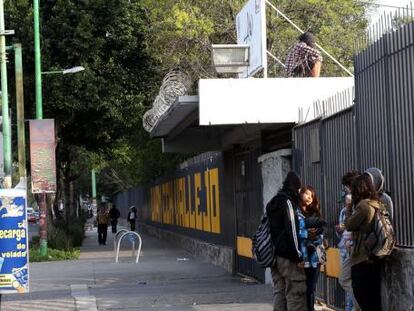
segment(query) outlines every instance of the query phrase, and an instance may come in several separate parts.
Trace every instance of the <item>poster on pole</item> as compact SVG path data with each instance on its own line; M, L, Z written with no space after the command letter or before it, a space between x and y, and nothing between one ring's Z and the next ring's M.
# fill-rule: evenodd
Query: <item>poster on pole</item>
M0 189L0 294L17 293L27 293L29 290L29 272L28 259L29 255L28 242L27 212L26 203L26 190L22 189Z
M250 77L262 69L267 68L266 41L266 29L265 6L265 0L249 0L236 17L237 44L245 44L249 45L249 67L242 73L238 76L244 78Z
M29 124L30 126L30 151L31 167L32 189L33 193L56 193L56 166L55 151L56 147L55 136L55 127L53 119L45 119L43 120L30 120Z

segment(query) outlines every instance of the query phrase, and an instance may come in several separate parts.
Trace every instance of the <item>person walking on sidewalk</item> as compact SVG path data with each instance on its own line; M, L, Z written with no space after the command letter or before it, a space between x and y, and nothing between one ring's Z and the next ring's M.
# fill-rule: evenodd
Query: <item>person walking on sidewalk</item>
M131 206L127 216L127 219L130 224L130 229L131 231L135 231L136 223L137 214L137 210L135 206Z
M98 239L99 245L106 245L107 233L109 221L109 213L106 208L103 202L100 206L97 216L98 230Z
M298 238L298 218L296 212L299 202L299 190L301 186L301 182L298 176L293 172L289 172L283 183L282 189L271 200L266 207L266 212L269 218L271 231L271 237L276 249L276 259L274 264L271 269L274 291L274 296L273 311L302 311L306 310L306 278L304 270L298 266L302 259L302 255L299 249Z
M112 233L114 233L114 235L117 231L117 226L118 218L120 217L120 213L118 209L117 209L115 204L113 204L109 212L110 220L111 221Z
M341 264L341 273L339 277L339 283L346 293L346 298L345 311L361 311L353 293L351 274L351 251L353 242L352 241L352 232L347 231L345 228L345 219L347 208L352 209L353 205L351 191L351 186L356 177L360 176L359 172L353 170L346 173L342 178L342 185L343 189L340 202L344 205L339 214L339 224L335 227L337 236L340 240L338 246L340 252Z
M379 200L377 193L373 186L371 179L368 174L362 174L356 178L352 185L352 198L356 206L354 213L350 207L348 207L346 213L345 228L353 234L353 247L351 257L351 274L353 291L356 299L362 311L381 311L381 278L382 260L377 258L373 258L365 247L364 240L367 233L371 230L375 215L376 209L386 209Z

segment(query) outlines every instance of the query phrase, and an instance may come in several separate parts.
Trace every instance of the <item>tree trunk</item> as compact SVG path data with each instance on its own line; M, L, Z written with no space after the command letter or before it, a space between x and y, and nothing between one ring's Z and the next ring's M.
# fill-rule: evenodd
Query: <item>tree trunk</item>
M69 214L70 216L74 216L75 215L75 211L74 213L76 206L75 207L74 192L74 184L73 180L71 180L67 183L69 183L69 207L70 209Z

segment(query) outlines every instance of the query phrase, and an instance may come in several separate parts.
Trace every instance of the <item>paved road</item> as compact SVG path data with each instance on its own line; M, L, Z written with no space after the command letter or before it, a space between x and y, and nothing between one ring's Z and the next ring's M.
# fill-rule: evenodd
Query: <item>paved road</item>
M270 286L251 282L245 282L241 277L233 276L220 268L203 262L176 248L169 244L148 236L143 236L143 249L139 264L133 263L129 247L122 250L120 264L114 264L112 236L109 230L107 246L98 246L96 231L89 231L81 251L81 259L76 261L34 263L30 265L31 292L23 295L2 295L1 311L11 310L15 311L22 310L95 310L182 311L254 310L258 311L271 310L272 291Z

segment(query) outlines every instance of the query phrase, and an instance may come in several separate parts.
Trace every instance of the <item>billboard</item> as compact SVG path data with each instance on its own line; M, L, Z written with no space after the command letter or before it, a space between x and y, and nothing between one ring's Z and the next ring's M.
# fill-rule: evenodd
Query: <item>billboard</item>
M32 189L32 193L52 193L56 192L56 171L55 150L56 148L54 119L45 119L43 120L30 120L30 151L31 167Z
M250 46L249 55L249 67L244 72L240 74L240 77L245 78L253 75L262 69L267 67L266 42L266 29L265 8L265 4L264 0L249 0L243 8L238 14L236 18L237 44L246 44Z
M29 291L28 255L28 238L26 200L26 190L20 189L0 189L0 294L11 293L24 293Z

